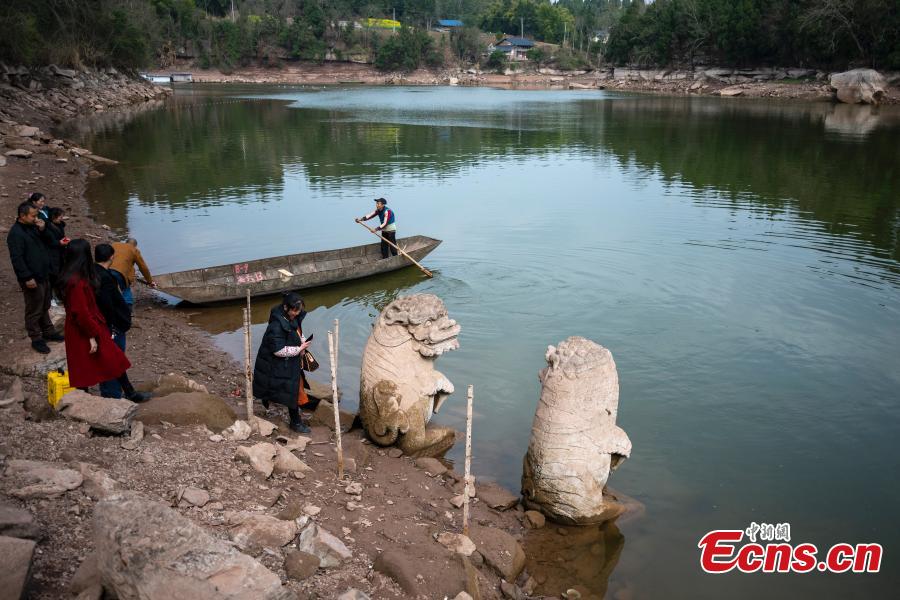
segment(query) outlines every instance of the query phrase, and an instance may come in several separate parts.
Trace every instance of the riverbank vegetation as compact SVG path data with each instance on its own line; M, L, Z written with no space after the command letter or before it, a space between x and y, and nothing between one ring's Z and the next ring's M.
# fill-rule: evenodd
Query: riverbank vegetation
M864 66L900 70L900 7L895 0L560 0L330 0L57 0L9 2L0 7L0 60L15 65L108 66L132 69L190 64L227 70L250 65L277 67L287 61L347 61L373 63L383 70L409 70L422 66L479 64L491 68L510 66L492 54L489 45L507 35L528 37L539 43L529 54L530 64L567 70L608 65L630 65L664 67L703 65L740 66L786 65L830 69ZM465 26L438 29L442 18L461 21Z

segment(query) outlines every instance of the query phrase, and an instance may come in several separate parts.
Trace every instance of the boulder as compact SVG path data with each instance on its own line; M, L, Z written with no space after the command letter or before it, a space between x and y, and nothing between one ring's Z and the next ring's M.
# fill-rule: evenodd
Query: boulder
M224 438L230 441L242 441L248 439L252 433L252 427L246 422L241 420L237 420L230 426L222 431Z
M520 498L504 488L493 482L484 482L476 486L476 497L483 502L489 507L500 511L504 511L514 507Z
M25 125L21 125L16 128L15 132L17 136L22 137L31 138L40 135L40 128Z
M83 476L76 471L59 464L47 462L23 460L12 460L8 462L6 473L6 490L12 488L9 493L14 496L23 499L46 497L57 497L70 490L76 489L83 484Z
M321 425L327 427L333 431L335 425L333 404L326 400L321 400L310 418L310 423L314 425ZM345 432L350 430L356 418L356 414L345 411L339 409L339 418L342 431Z
M191 486L184 489L181 495L181 500L188 504L198 507L204 507L210 500L210 494L205 490Z
M887 85L885 78L879 73L872 69L854 69L840 73L835 73L830 76L830 87L834 90L835 96L840 102L851 104L863 103L878 105L885 98Z
M284 446L276 444L275 447L276 451L276 455L274 463L274 472L278 474L297 472L312 472L313 470L304 461L300 459Z
M483 556L485 563L504 579L511 582L515 581L525 566L525 555L521 546L510 534L498 529L477 525L470 525L469 537L474 542L479 553Z
M315 523L310 523L301 533L297 545L297 549L318 557L320 561L320 568L326 569L339 566L345 561L351 558L352 554L342 541Z
M31 574L31 562L36 544L34 541L4 536L0 536L0 588L2 597L12 600L18 600L27 596L26 592Z
M256 433L263 437L267 437L273 433L277 428L274 424L264 419L256 417L251 424L251 429Z
M450 532L442 532L435 537L436 541L452 552L466 556L470 556L476 549L475 545L470 538L464 535Z
M177 393L188 393L197 392L208 393L207 387L192 380L182 375L174 373L170 373L159 376L154 384L144 391L151 391L155 396L162 397Z
M741 88L735 87L728 87L722 89L718 91L718 95L724 97L734 97L742 95L745 91Z
M0 505L0 536L4 536L21 538L25 538L37 540L41 537L41 528L34 520L33 516L29 511L8 505Z
M252 468L262 474L267 478L271 475L274 469L274 464L277 451L273 444L262 442L249 447L243 446L238 448L234 456L235 459L250 464Z
M92 430L115 435L130 432L132 420L138 408L137 404L124 399L105 398L89 394L79 390L75 390L64 395L56 406L57 411L63 416L68 419L87 423Z
M297 581L302 581L314 575L320 564L319 558L309 553L297 550L288 552L285 557L284 564L284 568L286 573L289 578Z
M240 552L231 545L210 535L200 527L163 504L129 492L101 501L94 509L94 545L96 549L98 568L105 588L122 600L167 600L173 598L247 600L287 600L296 598L294 594L282 587L279 577L249 556Z
M23 377L37 377L45 379L48 372L66 368L66 360L65 345L53 343L49 345L51 352L47 354L35 353L25 341L17 347L13 347L11 352L4 353L0 358L0 371ZM47 404L45 397L43 404Z
M481 596L478 587L478 575L476 570L465 556L452 553L442 547L432 546L416 546L413 551L398 548L384 551L374 561L374 570L394 580L408 597L453 598L463 591L480 600ZM425 564L429 565L427 569L421 568Z
M176 425L204 425L215 432L219 432L235 423L236 415L233 409L221 398L201 391L193 392L177 392L162 396L155 396L149 400L140 404L136 417L147 425L159 424L163 420Z
M231 533L231 538L240 548L256 551L266 548L280 548L291 542L297 534L297 528L295 522L283 520L267 515L254 514L249 516L235 529Z
M14 150L8 151L4 154L8 157L12 157L26 159L31 158L33 152L23 149L16 149Z

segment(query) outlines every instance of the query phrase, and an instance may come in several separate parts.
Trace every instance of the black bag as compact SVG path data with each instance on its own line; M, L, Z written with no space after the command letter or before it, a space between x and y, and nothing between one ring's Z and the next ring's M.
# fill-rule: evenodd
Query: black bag
M304 371L312 372L318 369L320 365L316 359L310 351L306 350L300 355L301 367Z

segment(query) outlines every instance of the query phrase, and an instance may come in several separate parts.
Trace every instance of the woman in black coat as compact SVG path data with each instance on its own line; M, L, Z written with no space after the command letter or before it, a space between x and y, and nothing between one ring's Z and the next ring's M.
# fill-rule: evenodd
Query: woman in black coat
M290 292L284 295L282 303L271 309L268 325L260 346L255 363L253 382L253 393L267 409L272 401L288 407L290 418L290 429L296 432L307 433L311 430L301 421L299 406L308 402L305 390L308 386L301 365L301 356L311 343L302 336L301 324L306 314L302 298L296 293Z

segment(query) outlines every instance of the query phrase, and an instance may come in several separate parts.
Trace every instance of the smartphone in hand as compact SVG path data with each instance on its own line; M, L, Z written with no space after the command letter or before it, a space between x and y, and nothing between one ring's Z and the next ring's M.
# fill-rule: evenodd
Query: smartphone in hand
M314 334L310 334L306 339L306 342L311 342L313 340Z

